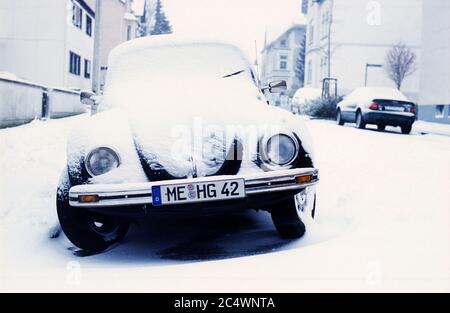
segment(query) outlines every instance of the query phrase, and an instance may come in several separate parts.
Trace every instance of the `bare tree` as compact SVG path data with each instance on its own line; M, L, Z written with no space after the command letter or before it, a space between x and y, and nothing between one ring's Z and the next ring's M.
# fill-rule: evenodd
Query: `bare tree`
M417 58L415 53L411 49L401 42L400 41L397 45L393 46L391 50L387 53L385 61L386 64L385 69L390 79L395 83L396 87L400 90L403 82L406 77L411 75L417 70L416 63Z

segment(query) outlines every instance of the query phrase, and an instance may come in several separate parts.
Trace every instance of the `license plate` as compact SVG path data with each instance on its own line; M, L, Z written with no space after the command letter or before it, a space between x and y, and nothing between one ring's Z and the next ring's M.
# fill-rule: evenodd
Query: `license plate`
M386 106L385 109L385 110L392 111L403 112L405 111L404 107L387 106Z
M245 184L244 179L238 179L234 180L214 181L194 183L178 184L156 186L152 186L152 204L156 206L173 204L177 204L198 202L224 200L244 198L245 196Z

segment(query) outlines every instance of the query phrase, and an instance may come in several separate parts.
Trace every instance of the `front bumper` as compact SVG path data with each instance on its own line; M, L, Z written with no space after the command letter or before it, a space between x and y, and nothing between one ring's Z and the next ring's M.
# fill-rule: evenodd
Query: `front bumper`
M176 184L203 183L231 179L244 179L245 183L245 192L246 198L251 196L271 193L292 191L293 192L315 185L319 181L318 170L313 168L304 168L245 175L223 176L218 176L164 181L140 183L128 184L109 184L79 185L72 187L69 192L69 202L70 206L77 207L97 208L106 207L152 205L152 186L156 186ZM215 200L201 201L201 203L207 203L214 202ZM83 201L87 198L91 200L88 203Z

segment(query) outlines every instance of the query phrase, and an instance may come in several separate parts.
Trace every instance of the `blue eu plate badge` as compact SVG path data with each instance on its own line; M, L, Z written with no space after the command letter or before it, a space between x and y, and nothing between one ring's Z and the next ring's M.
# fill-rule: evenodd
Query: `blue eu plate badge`
M152 186L152 204L155 205L161 205L162 203L161 194L161 190L160 186Z

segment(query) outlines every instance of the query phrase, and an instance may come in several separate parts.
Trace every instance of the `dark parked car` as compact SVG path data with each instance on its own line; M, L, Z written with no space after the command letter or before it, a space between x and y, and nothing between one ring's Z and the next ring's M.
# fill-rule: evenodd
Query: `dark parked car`
M367 124L375 124L381 132L388 126L400 127L403 134L410 134L413 124L416 119L416 105L412 102L402 93L398 90L389 88L371 88L365 87L357 89L343 99L337 106L336 120L339 125L343 125L347 122L356 123L356 128L364 129Z

